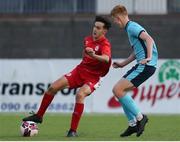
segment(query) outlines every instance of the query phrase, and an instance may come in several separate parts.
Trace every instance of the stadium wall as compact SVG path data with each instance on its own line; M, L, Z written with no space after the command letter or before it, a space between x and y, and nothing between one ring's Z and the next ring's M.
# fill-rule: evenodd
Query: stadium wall
M167 0L116 0L106 1L104 4L104 0L98 0L96 1L97 5L97 9L96 13L99 14L109 14L113 6L120 4L125 5L127 9L129 14L161 14L167 14L168 11Z
M26 17L19 16L3 17L3 15L0 19L0 58L65 58L79 58L81 57L83 42L83 38L91 33L92 24L94 19L94 15L78 15L74 16L72 15L50 16L50 15L45 17L41 16L31 17L26 16ZM180 58L180 50L179 46L180 32L179 24L180 26L180 14L175 15L145 15L141 15L135 16L131 15L130 18L138 22L146 28L149 33L153 37L156 42L159 52L159 58ZM117 26L113 24L113 26L110 30L107 36L112 44L112 56L115 58L126 58L131 51L128 41L127 36L124 30L120 30Z

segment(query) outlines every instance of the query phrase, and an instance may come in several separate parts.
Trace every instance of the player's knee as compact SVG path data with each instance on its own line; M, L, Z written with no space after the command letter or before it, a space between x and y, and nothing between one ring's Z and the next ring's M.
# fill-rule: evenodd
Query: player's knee
M84 93L77 93L76 96L76 102L79 103L83 103L85 98L86 97L82 94Z
M115 85L112 90L113 94L117 94L118 90L118 87Z
M123 96L123 90L115 85L112 90L113 94L117 97L119 98Z
M53 95L54 95L58 92L57 91L54 87L53 89L53 86L50 86L46 92L47 93Z

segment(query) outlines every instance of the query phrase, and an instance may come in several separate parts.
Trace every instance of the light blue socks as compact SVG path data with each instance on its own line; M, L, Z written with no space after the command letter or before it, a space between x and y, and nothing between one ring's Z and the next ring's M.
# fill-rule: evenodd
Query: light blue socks
M135 126L136 124L136 118L140 116L138 115L142 115L139 108L138 107L135 103L131 96L129 95L124 95L123 97L119 98L119 102L120 102L126 115L128 119L129 125L131 126Z
M128 122L129 126L134 127L132 126L136 126L136 121L137 123L136 117L128 110L127 109L123 104L122 106L124 111L127 118L128 118Z

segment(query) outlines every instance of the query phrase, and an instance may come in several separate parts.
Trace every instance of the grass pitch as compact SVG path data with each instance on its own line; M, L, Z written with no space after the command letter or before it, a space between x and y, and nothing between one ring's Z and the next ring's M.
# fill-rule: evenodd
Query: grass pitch
M68 129L70 125L71 115L69 114L46 114L44 120L43 124L38 125L39 127L39 134L34 137L24 137L20 136L20 129L21 119L25 116L21 113L0 113L0 141L180 141L180 115L149 115L149 121L143 134L143 135L137 138L135 135L126 138L122 138L118 135L122 132L127 128L127 121L124 115L120 114L84 114L81 120L78 130L79 137L73 138L67 138L66 135Z

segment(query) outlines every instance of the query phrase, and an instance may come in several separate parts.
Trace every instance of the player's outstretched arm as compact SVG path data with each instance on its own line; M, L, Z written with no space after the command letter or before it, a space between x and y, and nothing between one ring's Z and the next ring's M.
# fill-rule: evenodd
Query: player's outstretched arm
M113 62L112 66L115 68L122 68L130 63L135 60L135 56L134 52L132 52L129 57L125 60L121 62L116 62L118 61Z

